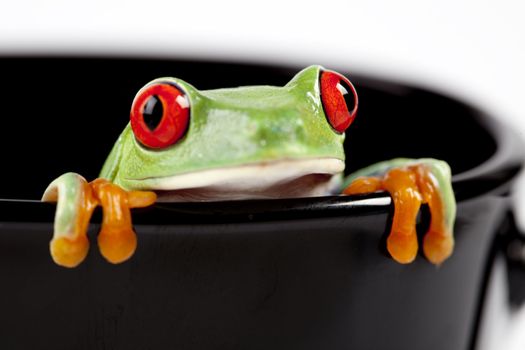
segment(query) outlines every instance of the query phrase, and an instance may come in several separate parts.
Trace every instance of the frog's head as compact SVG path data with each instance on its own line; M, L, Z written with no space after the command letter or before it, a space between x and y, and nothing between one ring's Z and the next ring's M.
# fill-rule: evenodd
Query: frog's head
M130 123L121 134L100 175L128 189L145 189L158 191L161 198L193 200L227 198L307 196L325 194L336 183L344 169L344 132L354 118L357 110L357 96L351 83L341 75L318 66L312 66L300 71L285 87L256 86L200 91L182 80L173 78L160 78L149 83L138 92L133 103Z

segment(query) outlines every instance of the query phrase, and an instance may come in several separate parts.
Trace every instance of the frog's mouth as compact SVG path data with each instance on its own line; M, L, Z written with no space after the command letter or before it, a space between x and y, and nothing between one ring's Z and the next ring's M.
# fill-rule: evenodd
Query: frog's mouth
M140 180L141 185L158 193L158 201L200 201L223 200L258 199L323 196L336 191L340 187L341 175L345 166L344 161L334 158L311 158L309 159L291 159L204 170L164 177L154 177Z

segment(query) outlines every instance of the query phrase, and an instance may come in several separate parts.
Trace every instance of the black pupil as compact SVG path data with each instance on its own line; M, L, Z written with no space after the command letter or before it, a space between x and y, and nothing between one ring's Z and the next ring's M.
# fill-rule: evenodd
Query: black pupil
M338 84L343 88L345 89L343 90L340 90L342 94L349 112L351 112L354 108L355 104L355 100L353 90L353 88L347 84L344 80L340 80ZM346 90L346 94L345 91L343 91Z
M154 131L158 126L162 120L163 112L163 107L162 103L160 99L157 95L151 95L148 99L144 107L143 112L143 118L146 125L150 130L150 131Z

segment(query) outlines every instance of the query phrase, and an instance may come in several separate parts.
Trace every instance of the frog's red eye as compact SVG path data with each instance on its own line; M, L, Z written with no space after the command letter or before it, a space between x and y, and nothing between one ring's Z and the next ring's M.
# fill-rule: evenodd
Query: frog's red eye
M349 126L355 118L358 106L358 99L356 91L351 82L345 77L333 71L322 71L320 77L321 99L325 114L332 128L339 133L343 133Z
M133 103L130 116L132 129L139 142L148 147L153 148L165 148L177 142L186 132L189 120L190 110L190 106L189 101L185 93L178 87L171 83L155 83L144 87L137 95Z

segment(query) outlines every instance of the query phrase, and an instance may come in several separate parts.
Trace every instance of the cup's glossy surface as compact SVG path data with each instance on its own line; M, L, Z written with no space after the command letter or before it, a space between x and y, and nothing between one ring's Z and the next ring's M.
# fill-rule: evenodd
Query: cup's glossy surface
M299 68L166 60L43 58L1 58L0 63L4 135L0 140L4 164L1 176L0 197L17 200L0 200L0 276L4 276L0 302L0 328L6 348L37 348L43 344L53 344L56 349L133 349L156 348L210 349L378 349L467 349L474 346L488 268L494 251L495 237L508 214L507 192L524 159L516 135L482 113L455 100L420 89L349 74L360 95L360 114L347 133L348 171L392 157L433 157L448 160L454 171L454 188L459 199L455 254L438 269L420 256L412 265L399 265L388 257L383 246L390 219L390 198L382 194L360 197L333 197L284 200L172 204L159 204L153 208L135 211L134 220L139 238L139 249L130 262L116 266L107 264L93 246L85 263L71 271L53 265L48 252L54 206L25 200L38 198L52 178L72 170L94 179L114 140L127 122L133 95L144 83L159 76L179 76L201 89L254 84L284 84ZM92 239L98 229L95 223L90 229Z

